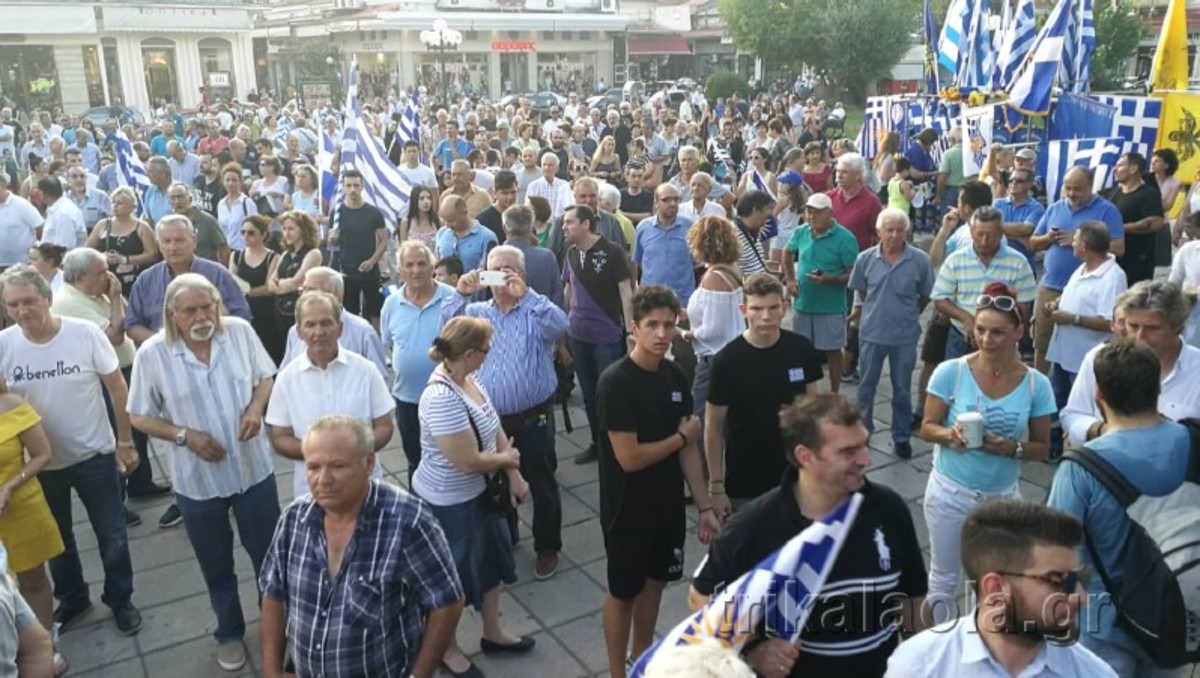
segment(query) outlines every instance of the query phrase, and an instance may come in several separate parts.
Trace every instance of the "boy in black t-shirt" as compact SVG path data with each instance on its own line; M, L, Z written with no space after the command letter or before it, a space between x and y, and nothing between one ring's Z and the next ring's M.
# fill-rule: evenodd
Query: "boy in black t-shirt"
M672 361L664 359L674 337L680 302L669 288L649 284L633 294L631 331L636 343L630 354L608 367L600 377L597 389L597 415L600 431L600 507L607 559L608 592L603 605L603 624L612 678L624 678L627 649L636 658L651 646L665 582L681 579L686 523L682 480L686 479L700 513L699 540L706 544L720 528L705 486L697 443L702 427L692 412L690 388L683 370Z

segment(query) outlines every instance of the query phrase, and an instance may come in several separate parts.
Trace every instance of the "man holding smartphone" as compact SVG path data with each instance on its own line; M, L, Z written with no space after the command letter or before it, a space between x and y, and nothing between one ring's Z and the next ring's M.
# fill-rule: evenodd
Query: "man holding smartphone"
M1065 174L1062 191L1063 198L1050 205L1039 222L1028 243L1033 251L1046 251L1043 273L1039 284L1033 319L1035 359L1035 367L1045 375L1050 370L1046 355L1054 326L1046 307L1049 302L1058 300L1071 275L1083 262L1073 254L1072 244L1076 228L1086 221L1099 221L1107 226L1110 238L1110 252L1119 257L1125 252L1124 227L1120 211L1109 201L1093 193L1093 177L1091 171L1081 166L1074 166Z

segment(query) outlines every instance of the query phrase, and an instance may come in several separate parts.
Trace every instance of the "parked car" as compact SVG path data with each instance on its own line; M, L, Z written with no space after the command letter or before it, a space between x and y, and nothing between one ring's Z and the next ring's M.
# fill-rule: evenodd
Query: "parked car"
M671 110L678 112L681 103L688 98L689 93L684 90L678 89L670 89L653 93L642 107L646 112L650 112L656 108L665 106Z
M599 109L602 113L607 110L609 106L619 106L623 100L623 88L611 88L602 94L591 96L586 102L589 108L594 108Z

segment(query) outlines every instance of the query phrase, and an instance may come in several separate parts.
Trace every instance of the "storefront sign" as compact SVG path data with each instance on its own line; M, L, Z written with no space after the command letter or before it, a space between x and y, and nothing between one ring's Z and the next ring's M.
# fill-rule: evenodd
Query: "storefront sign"
M378 42L363 42L361 52L381 52L385 51L384 43Z
M529 52L536 51L536 46L535 42L529 41L495 41L491 43L492 51L503 52Z
M230 83L229 72L210 72L208 75L208 83L210 87L228 87Z

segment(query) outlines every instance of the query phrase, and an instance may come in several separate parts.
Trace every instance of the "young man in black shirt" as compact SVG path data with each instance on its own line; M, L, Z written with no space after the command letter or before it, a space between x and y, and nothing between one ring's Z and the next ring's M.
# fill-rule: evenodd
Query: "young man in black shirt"
M342 173L344 199L337 209L335 230L330 235L330 244L339 244L341 248L341 271L344 277L345 294L344 301L345 310L370 321L378 332L382 300L379 263L386 251L389 235L389 230L382 214L375 206L365 203L363 199L364 182L363 175L358 170L347 170Z
M693 579L688 601L693 610L705 605L713 593L747 572L797 534L847 500L852 493L862 493L864 500L796 646L774 636L774 629L759 627L743 649L744 658L760 675L775 678L791 676L844 678L848 676L882 676L900 630L913 634L925 627L918 615L927 589L926 571L910 512L901 497L889 488L869 482L864 475L870 463L867 432L856 404L838 394L826 393L804 396L779 411L779 424L789 466L780 486L741 508L710 546L709 553Z
M779 426L778 412L780 408L793 402L797 396L816 392L816 384L823 376L819 354L807 338L781 329L781 322L785 312L783 284L772 274L758 273L748 277L743 284L743 302L740 309L747 322L747 329L717 353L713 361L706 407L705 447L709 471L709 491L713 498L714 510L721 519L735 509L778 486L786 466Z
M1156 240L1165 223L1161 195L1156 183L1144 181L1146 162L1141 153L1131 152L1121 156L1114 169L1114 177L1117 184L1104 196L1120 210L1125 231L1125 253L1116 260L1126 274L1128 286L1154 278L1156 258Z
M620 210L636 225L653 214L654 210L654 197L652 191L643 190L642 186L645 169L645 165L640 161L628 163L625 172L627 188L621 191Z
M702 426L693 412L688 381L682 369L673 361L664 359L675 335L680 305L674 293L664 286L647 285L633 294L630 330L636 344L629 354L603 371L597 387L597 417L600 430L600 508L607 560L608 591L603 604L603 623L611 678L626 678L626 652L637 658L652 644L662 592L667 582L682 578L683 551L686 529L683 482L686 478L700 515L698 538L706 544L720 528L706 488L697 445Z
M504 231L502 215L504 211L516 203L518 191L517 178L513 171L505 169L495 172L493 193L494 203L477 215L476 220L494 233L498 242L502 243L507 239Z

